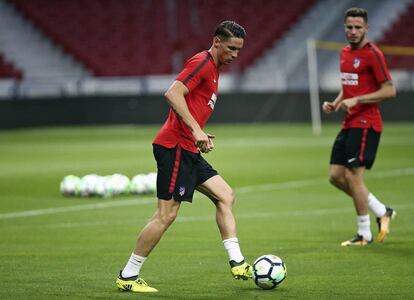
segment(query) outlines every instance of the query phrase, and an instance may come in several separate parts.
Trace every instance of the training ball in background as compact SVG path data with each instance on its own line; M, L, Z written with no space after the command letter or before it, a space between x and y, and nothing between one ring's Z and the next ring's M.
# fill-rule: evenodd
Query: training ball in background
M131 179L130 186L130 192L134 194L143 194L148 192L147 189L146 175L144 174L138 174Z
M100 176L99 176L95 174L89 174L82 177L79 184L79 194L83 197L91 196L95 195L95 187L98 181Z
M110 184L109 178L107 178L111 176L99 176L96 181L95 183L94 190L94 195L101 197L109 197L113 195L112 190Z
M73 175L66 175L62 180L60 184L60 191L63 195L68 196L70 196L78 194L79 190L80 177Z
M281 284L287 275L287 270L285 265L281 258L277 256L273 255L263 255L256 259L253 264L253 280L257 286L263 289L272 289L276 287Z
M147 174L139 174L135 176L131 179L130 186L130 192L134 194L138 194L155 193L156 189L157 173L153 172L151 172Z
M94 196L105 197L109 197L122 194L137 194L156 193L156 187L157 173L152 172L147 174L139 174L133 177L131 180L126 176L122 174L116 173L112 175L104 176L100 176L96 174L88 174L82 177L80 177L73 175L68 175L63 178L60 184L60 190L63 195L68 196L72 196L89 197Z
M128 177L124 175L116 173L107 178L110 180L110 185L111 193L114 195L122 194L124 193L128 193L129 191L130 181Z
M157 173L153 172L146 174L146 176L144 182L146 190L149 193L155 193L156 191L156 187Z

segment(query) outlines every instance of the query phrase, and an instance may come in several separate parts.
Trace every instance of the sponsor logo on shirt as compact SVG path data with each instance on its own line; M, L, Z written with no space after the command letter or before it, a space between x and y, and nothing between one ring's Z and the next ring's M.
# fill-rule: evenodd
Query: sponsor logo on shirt
M208 103L207 102L208 107L209 105L211 109L214 110L215 102L216 104L217 96L216 97L215 93L213 93Z
M349 73L341 72L341 77L342 85L350 85L354 86L358 85L358 83L359 75L356 73Z

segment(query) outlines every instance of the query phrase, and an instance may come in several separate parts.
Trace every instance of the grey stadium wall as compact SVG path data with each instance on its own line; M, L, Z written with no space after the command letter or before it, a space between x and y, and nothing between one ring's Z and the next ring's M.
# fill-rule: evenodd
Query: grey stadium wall
M164 97L159 95L146 96L112 97L47 98L43 99L22 99L0 100L0 129L77 125L122 124L160 124L167 118L168 106ZM244 93L242 94L226 94L220 95L214 112L209 123L240 123L263 122L311 122L309 98L308 93ZM414 121L414 93L399 93L396 98L381 104L384 121ZM322 114L322 121L332 121L339 122L344 115L340 114L327 115ZM320 98L330 100L334 98L335 94L323 93Z

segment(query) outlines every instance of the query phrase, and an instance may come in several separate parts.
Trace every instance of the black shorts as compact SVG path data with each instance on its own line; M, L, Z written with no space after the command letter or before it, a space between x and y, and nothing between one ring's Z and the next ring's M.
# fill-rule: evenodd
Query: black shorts
M351 128L349 129L342 129L337 136L333 146L330 160L330 164L335 164L342 165L348 168L354 168L364 166L370 170L374 162L379 144L381 133L376 131L371 128Z
M153 151L155 159L157 163L157 196L159 199L168 200L173 199L180 202L185 201L192 202L194 191L197 186L203 183L210 178L218 174L206 160L202 157L200 153L197 154L183 149L179 146L172 148L167 148L157 144L153 144Z

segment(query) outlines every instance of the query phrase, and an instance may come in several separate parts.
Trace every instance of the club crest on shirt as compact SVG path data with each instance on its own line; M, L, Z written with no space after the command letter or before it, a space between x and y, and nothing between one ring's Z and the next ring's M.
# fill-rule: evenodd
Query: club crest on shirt
M186 191L185 187L181 186L179 188L179 195L182 196L185 194L185 189Z
M359 67L360 66L360 62L362 62L357 58L355 58L354 61L353 66L355 69Z

